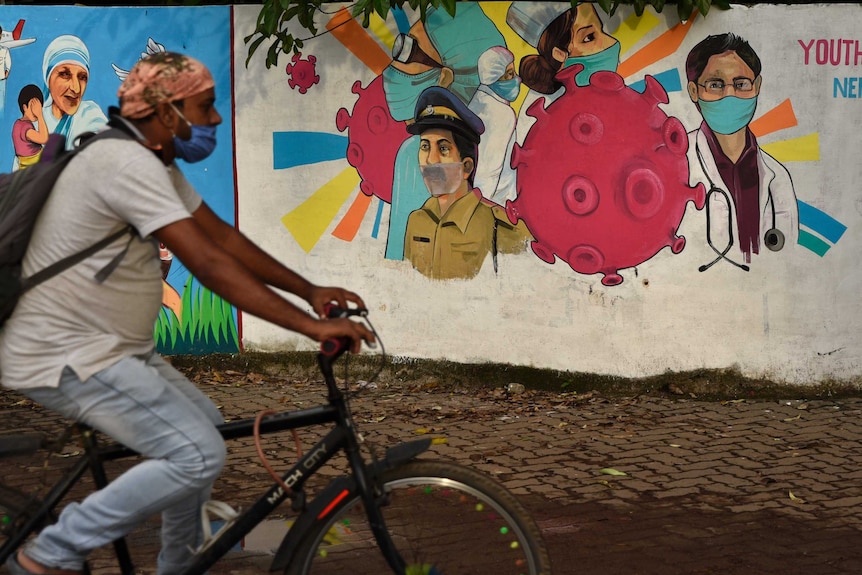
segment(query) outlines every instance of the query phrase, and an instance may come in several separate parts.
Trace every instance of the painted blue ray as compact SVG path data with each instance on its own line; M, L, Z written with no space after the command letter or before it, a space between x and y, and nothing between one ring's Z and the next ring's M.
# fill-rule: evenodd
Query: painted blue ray
M409 32L410 27L411 27L406 14L403 9L392 6L391 12L396 22L399 32L406 34Z
M797 200L800 227L798 240L798 244L822 257L833 246L828 242L837 243L847 229L845 225L839 222L824 212L815 207L800 200ZM807 227L819 236L800 228ZM821 236L829 241L824 241Z
M326 161L345 158L348 141L348 137L339 135L317 132L273 132L273 169L284 169Z
M653 76L663 87L665 91L669 93L682 91L682 86L678 69L674 68L657 74ZM641 80L630 84L630 87L642 94L645 89L645 80Z
M813 230L834 244L838 241L846 230L846 226L842 224L824 212L800 200L797 200L799 216L799 223Z
M372 234L372 238L377 239L379 234L381 221L385 202L378 199L378 207L373 226Z

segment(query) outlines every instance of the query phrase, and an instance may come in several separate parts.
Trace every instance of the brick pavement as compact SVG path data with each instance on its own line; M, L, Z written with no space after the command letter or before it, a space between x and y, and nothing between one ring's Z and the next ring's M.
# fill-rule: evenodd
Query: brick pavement
M390 384L358 389L352 404L357 421L365 435L382 446L428 434L438 439L434 455L478 468L498 478L533 511L547 539L556 573L574 573L571 560L610 573L859 573L862 566L862 398L827 400L709 401L650 395L614 398L598 394L555 394L529 391L512 397L501 390L450 389L439 385ZM311 381L263 380L258 376L197 374L199 383L229 418L251 417L260 409L309 407L322 399L321 384ZM229 462L213 496L237 506L246 505L269 483L249 440L230 442ZM16 405L4 394L2 429L13 429L35 424L47 428L56 424L49 415L25 403ZM263 572L268 557L253 553L232 553L212 572L238 575ZM151 573L158 525L154 521L133 533L132 540L142 573ZM292 457L294 441L286 434L266 439L266 450L273 460ZM96 573L114 573L101 552L96 557ZM303 445L309 447L323 430L300 431ZM609 468L626 474L608 475Z

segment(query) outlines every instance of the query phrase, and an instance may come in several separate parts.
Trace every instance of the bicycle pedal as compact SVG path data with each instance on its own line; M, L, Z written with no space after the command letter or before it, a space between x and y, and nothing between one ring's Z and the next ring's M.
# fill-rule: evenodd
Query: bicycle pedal
M210 546L225 531L230 528L240 515L240 511L234 509L225 502L211 500L204 503L201 508L201 515L203 535L204 539L202 545L196 549L190 548L193 553L200 554ZM218 531L212 532L212 522L210 518L210 513L218 519Z

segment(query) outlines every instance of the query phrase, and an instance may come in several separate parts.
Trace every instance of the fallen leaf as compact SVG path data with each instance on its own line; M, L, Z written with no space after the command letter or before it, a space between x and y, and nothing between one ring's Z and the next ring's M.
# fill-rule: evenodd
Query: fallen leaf
M616 476L627 476L627 474L625 473L612 468L604 468L600 470L600 473L607 475Z
M444 437L439 437L437 438L433 438L432 441L432 445L448 444L448 439Z
M788 493L790 500L796 503L803 504L805 503L805 500L796 496L791 492L793 491L788 491Z

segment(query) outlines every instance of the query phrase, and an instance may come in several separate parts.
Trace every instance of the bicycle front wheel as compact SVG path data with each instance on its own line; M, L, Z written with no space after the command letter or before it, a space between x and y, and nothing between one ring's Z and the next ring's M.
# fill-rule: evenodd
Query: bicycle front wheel
M501 484L474 470L449 463L414 461L387 472L381 478L384 493L380 500L385 523L399 552L408 565L406 575L546 575L550 573L550 561L539 530L526 510ZM373 536L360 496L355 491L340 500L319 520L305 537L286 572L293 575L366 574L380 575L391 572Z

